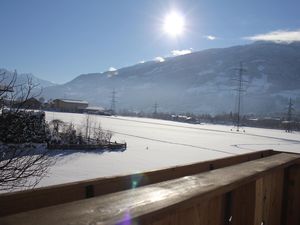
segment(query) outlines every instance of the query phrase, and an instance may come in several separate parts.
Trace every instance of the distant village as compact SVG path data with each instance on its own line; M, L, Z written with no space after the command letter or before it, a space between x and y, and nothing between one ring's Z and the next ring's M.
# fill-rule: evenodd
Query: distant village
M50 100L46 102L44 98L42 97L38 99L33 97L32 97L23 102L24 101L20 101L16 100L11 104L11 102L5 102L5 99L4 101L4 105L12 105L16 107L20 104L22 104L22 107L28 109L41 109L45 110L63 112L80 113L84 113L101 115L105 115L109 116L113 114L112 110L110 109L106 109L102 107L98 106L89 106L89 105L88 101L81 100L67 99L58 99Z
M75 113L82 113L100 115L111 116L116 114L116 111L112 109L107 109L100 106L89 106L89 102L84 100L67 99L61 98L45 101L44 97L36 98L32 97L21 103L23 108L30 109L39 109L51 111ZM215 115L205 114L181 113L181 114L161 112L157 112L157 108L152 112L135 112L127 110L119 110L117 115L126 116L143 117L150 118L154 118L194 124L207 123L232 125L236 121L237 115L234 113L223 113ZM260 127L278 129L283 129L289 132L291 130L300 130L300 119L294 114L293 120L285 118L286 117L278 115L270 116L245 115L240 118L241 122L241 126ZM11 105L18 107L19 102L16 99L12 104L7 102L7 105Z

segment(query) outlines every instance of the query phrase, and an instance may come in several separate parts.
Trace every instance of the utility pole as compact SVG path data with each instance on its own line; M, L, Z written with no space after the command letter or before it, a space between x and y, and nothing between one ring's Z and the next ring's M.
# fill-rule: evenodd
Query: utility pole
M287 115L287 121L291 121L292 119L292 111L294 110L293 105L291 98L289 99L289 103Z
M116 92L114 88L112 92L111 105L111 111L112 115L115 115L116 107Z
M292 112L294 111L293 104L291 98L289 100L289 105L287 111L287 117L286 126L287 124L286 128L286 132L291 132L292 130Z
M154 105L154 109L153 116L156 117L157 115L157 113L158 105L156 101Z
M243 92L245 92L244 85L245 81L246 82L243 78L243 73L247 71L243 68L243 65L241 61L240 63L240 67L235 69L238 71L238 78L235 80L238 82L237 89L234 90L237 91L237 98L238 96L237 103L237 119L236 123L237 131L241 130L240 129L241 124L241 97Z

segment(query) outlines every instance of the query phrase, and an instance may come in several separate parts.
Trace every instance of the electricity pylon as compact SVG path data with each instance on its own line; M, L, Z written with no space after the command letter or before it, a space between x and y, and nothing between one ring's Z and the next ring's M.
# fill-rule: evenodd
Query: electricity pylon
M286 128L286 132L292 132L292 114L294 110L293 105L291 98L289 100L289 105L287 109L287 113Z
M153 116L156 117L157 115L158 105L156 101L153 107L154 109Z
M246 91L244 88L244 83L246 82L248 82L243 79L243 73L247 71L243 68L243 64L244 63L240 62L240 67L235 69L238 71L238 75L237 79L234 79L238 82L237 87L238 88L234 89L237 93L237 119L236 123L237 131L239 131L241 126L241 109L242 93Z
M115 115L116 111L116 93L115 89L113 89L111 99L111 111L112 115Z

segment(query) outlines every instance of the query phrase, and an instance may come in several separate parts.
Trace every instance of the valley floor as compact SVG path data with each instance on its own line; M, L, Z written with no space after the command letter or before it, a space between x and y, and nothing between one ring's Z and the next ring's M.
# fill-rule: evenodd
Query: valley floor
M277 130L254 128L245 128L245 132L236 132L232 126L201 124L195 125L176 122L142 118L118 117L92 116L92 121L99 121L104 129L112 130L114 133L113 141L122 142L127 142L127 150L123 152L78 152L70 153L62 152L59 156L59 160L50 170L48 175L40 182L39 186L44 186L93 178L105 177L154 170L172 166L187 164L213 159L231 156L261 150L270 149L300 153L300 132L288 133L281 130ZM79 126L84 122L85 115L81 114L46 112L46 119L49 121L53 119L60 119L66 122L72 122Z

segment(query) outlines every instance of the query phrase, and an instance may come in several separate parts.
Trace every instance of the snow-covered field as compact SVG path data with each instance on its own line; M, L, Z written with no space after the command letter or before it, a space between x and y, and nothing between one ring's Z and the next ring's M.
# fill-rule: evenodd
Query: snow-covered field
M95 153L77 152L70 154L61 154L57 163L50 170L48 175L41 182L38 186L43 186L87 179L140 172L213 159L219 158L261 150L270 149L295 152L300 153L300 132L289 133L279 130L252 128L245 128L245 132L239 132L231 131L232 126L216 125L205 124L197 125L152 119L123 117L92 116L94 121L99 121L104 129L112 130L114 133L113 141L121 142L126 141L127 145L127 150L123 152L113 152ZM60 119L66 122L72 122L77 125L81 125L86 115L80 114L46 112L46 116L47 120Z

